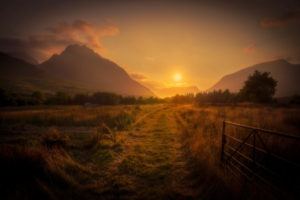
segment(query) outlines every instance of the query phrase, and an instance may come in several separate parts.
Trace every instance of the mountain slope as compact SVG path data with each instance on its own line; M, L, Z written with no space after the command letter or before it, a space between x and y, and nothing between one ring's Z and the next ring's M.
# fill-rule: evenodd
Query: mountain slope
M256 70L264 72L270 72L273 78L278 81L277 90L275 96L277 97L290 96L296 94L300 94L300 64L291 64L284 60L274 60L276 61L267 62L254 65L231 74L225 76L211 88L207 91L219 90L219 89L223 90L228 89L233 92L238 92L242 88L244 83L247 79L249 75L253 73Z
M13 52L7 52L7 54L12 56L12 57L20 59L30 64L37 65L38 65L38 61L34 59L34 58L27 53L25 52L19 51L15 51Z
M16 92L26 93L30 93L34 91L39 90L49 93L52 93L58 90L60 90L72 93L87 91L87 89L82 87L76 86L70 82L54 77L49 74L41 69L38 68L34 65L28 63L20 59L11 56L5 53L0 53L0 88L10 90Z
M123 69L113 62L109 60L103 58L92 50L84 46L76 45L69 45L60 55L54 54L50 59L39 65L40 68L46 71L50 74L56 77L61 78L65 80L73 82L93 90L101 91L105 91L128 95L143 96L154 96L154 94L147 88L143 86L134 80L131 79L124 69Z
M42 73L42 70L39 69L33 65L26 62L22 60L11 56L5 53L0 52L0 64L1 76L6 76L4 77L13 76L37 76Z

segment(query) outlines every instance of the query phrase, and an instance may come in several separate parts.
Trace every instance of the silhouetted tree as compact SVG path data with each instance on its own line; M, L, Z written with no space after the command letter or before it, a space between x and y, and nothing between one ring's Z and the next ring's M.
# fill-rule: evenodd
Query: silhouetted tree
M223 90L225 91L219 90L215 91L209 92L201 92L196 95L195 100L196 98L196 103L232 103L236 102L236 94L232 93L231 94L229 90Z
M67 105L71 103L71 96L65 92L59 91L54 95L52 95L48 96L45 102L46 104L57 105Z
M78 105L82 105L86 103L91 101L91 97L87 94L76 94L73 99L73 104Z
M132 105L137 103L137 101L135 97L133 96L128 96L124 97L121 97L121 102L119 103L123 104Z
M31 98L31 104L34 105L41 104L43 103L45 98L43 93L39 91L36 91L32 93Z
M5 106L10 105L10 102L9 95L4 89L0 88L0 106Z
M120 103L120 96L116 94L107 92L98 92L93 94L93 102L97 104L104 105L116 105Z
M271 77L269 72L263 72L255 71L253 74L248 77L248 80L246 80L243 87L240 91L239 94L240 100L245 101L249 101L259 103L266 103L271 102L276 90L277 82L276 80L275 80Z

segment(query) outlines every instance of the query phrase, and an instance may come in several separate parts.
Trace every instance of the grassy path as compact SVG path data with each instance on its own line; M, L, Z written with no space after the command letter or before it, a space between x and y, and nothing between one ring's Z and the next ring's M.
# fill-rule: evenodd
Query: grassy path
M166 107L150 112L142 117L132 128L127 137L121 154L106 170L104 178L106 183L103 187L104 189L102 193L106 199L188 199L192 197L192 193L185 182L185 178L187 174L185 159L182 154L179 134L176 129L176 124L174 112L176 108L172 107Z

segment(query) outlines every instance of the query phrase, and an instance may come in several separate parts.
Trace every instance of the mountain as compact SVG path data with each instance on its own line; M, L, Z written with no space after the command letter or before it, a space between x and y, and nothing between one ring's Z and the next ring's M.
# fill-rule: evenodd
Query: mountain
M21 51L15 51L13 52L7 52L7 54L12 56L13 57L20 59L30 64L37 65L38 65L38 61L30 55L28 53Z
M1 77L20 76L37 76L42 73L42 70L39 69L33 65L26 62L22 60L11 56L5 53L0 52L0 63Z
M169 97L177 95L177 94L182 95L188 94L191 93L195 94L201 91L195 86L190 86L188 87L173 87L157 89L153 90L159 97Z
M59 55L55 54L48 60L40 64L39 68L56 77L93 90L98 91L103 91L114 92L119 94L141 96L154 96L154 94L147 88L143 86L136 81L130 78L126 71L115 63L109 60L102 57L90 49L85 46L77 45L70 45Z
M219 90L219 89L223 90L228 89L232 92L238 92L243 86L249 75L252 74L256 70L263 72L270 72L273 78L278 81L277 90L275 96L277 97L292 96L290 95L300 94L300 64L292 64L284 60L274 60L276 61L267 62L254 65L241 70L231 74L225 76L212 87L207 91Z
M29 93L37 90L41 90L48 93L53 93L54 91L61 90L69 92L76 92L85 91L84 88L77 87L61 79L56 78L41 69L38 68L34 65L28 63L23 60L13 57L5 53L0 53L0 87L6 89L11 90L15 92Z

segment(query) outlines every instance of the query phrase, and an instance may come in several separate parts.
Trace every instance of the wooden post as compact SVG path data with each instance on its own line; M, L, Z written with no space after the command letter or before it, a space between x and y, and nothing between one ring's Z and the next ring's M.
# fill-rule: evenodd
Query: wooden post
M256 152L255 153L256 150L256 136L257 132L255 129L253 136L253 156L252 154L253 158L253 167L255 167L256 163L255 164L256 160L255 154Z
M221 161L224 162L224 149L226 141L225 134L226 123L224 119L222 129L222 145L221 149L222 147L221 152Z

